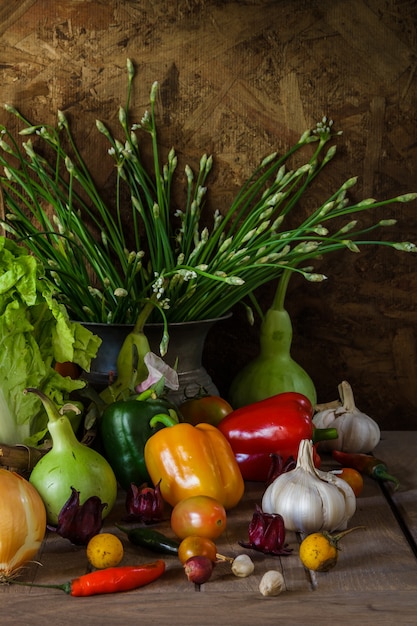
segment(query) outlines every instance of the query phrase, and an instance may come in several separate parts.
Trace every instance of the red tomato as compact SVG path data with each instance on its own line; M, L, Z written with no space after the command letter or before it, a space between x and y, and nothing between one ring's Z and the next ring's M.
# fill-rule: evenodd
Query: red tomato
M356 469L344 467L335 471L335 475L344 480L349 484L354 492L356 497L360 495L363 489L364 483L362 475Z
M217 548L215 543L211 540L205 537L189 536L184 539L181 542L178 549L178 555L180 562L184 564L188 559L194 556L204 556L208 558L213 562L216 562L217 558Z
M200 423L208 423L217 426L220 421L234 410L229 403L221 397L213 395L207 395L186 400L185 402L180 405L179 410L185 421L193 425L196 425Z
M192 496L178 502L173 509L171 515L171 527L174 533L181 539L191 536L205 537L213 540L220 536L224 531L226 527L226 511L222 504L213 498L206 496Z

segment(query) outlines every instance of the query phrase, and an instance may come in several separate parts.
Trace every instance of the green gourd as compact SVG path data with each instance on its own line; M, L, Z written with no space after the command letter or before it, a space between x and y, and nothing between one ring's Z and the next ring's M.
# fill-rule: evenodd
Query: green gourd
M131 395L134 389L137 385L145 380L148 375L148 369L144 362L144 358L151 349L147 338L144 332L144 326L155 305L152 301L148 301L141 311L132 330L126 337L119 352L116 365L117 369L117 377L115 381L101 392L100 396L105 404L110 405L118 400L122 400Z
M107 505L102 512L103 517L107 516L115 504L117 493L117 483L114 472L105 458L96 451L78 441L68 418L60 414L51 399L37 389L29 388L25 392L32 392L39 396L48 415L48 428L52 441L52 447L37 463L31 473L29 481L38 491L45 505L48 523L55 526L58 522L58 515L71 494L71 487L80 492L80 504L84 503L89 497L96 496L100 498L102 503Z
M284 300L291 270L285 270L280 279L272 306L266 313L260 327L260 351L257 357L248 364L237 374L232 383L229 392L229 401L234 409L253 403L283 392L294 391L305 395L314 406L317 401L316 389L312 380L307 372L298 364L292 358L290 353L293 333L291 319L284 307Z

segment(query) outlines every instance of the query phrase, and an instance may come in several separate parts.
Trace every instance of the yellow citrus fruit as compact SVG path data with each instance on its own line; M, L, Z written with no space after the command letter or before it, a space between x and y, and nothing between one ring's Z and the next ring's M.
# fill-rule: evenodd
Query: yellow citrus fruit
M123 557L124 553L123 545L119 538L115 535L110 533L99 533L91 538L87 545L86 552L88 560L93 567L99 569L118 566Z
M326 533L317 532L309 535L304 539L300 545L299 554L301 560L304 566L308 569L315 571L323 572L328 571L336 565L338 556L337 543L333 540L331 536Z

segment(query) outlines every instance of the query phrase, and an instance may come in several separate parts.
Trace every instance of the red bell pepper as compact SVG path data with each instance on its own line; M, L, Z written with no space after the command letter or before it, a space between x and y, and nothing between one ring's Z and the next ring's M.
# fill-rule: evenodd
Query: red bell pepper
M284 460L292 456L297 460L299 444L302 439L310 439L316 441L323 438L337 438L337 431L333 429L315 429L312 420L314 409L307 397L297 392L285 392L235 410L220 421L218 428L228 440L232 448L244 479L254 481L266 481L271 464L271 453L279 454ZM318 467L320 463L319 456L315 452L315 463Z

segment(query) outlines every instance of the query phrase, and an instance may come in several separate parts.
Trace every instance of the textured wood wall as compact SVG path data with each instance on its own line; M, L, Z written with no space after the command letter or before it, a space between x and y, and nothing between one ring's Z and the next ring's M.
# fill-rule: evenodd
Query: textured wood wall
M117 106L125 97L127 56L139 67L133 102L139 119L147 107L150 85L157 79L161 85L159 108L161 143L168 148L173 144L183 160L195 166L204 151L212 152L216 161L210 187L210 207L222 207L261 158L275 149L282 150L326 114L344 132L338 155L307 204L329 195L349 176L359 175L355 197L388 197L417 189L417 3L412 0L256 0L238 1L206 0L60 0L23 0L16 2L0 2L0 100L14 104L35 122L53 122L58 107L71 116L74 131L98 180L110 189L113 163L103 158L103 146L94 127L96 117L117 126ZM321 403L337 398L337 384L344 378L352 384L359 407L375 417L384 428L413 429L417 427L417 357L416 353L417 291L416 255L406 255L379 248L368 249L357 255L345 253L326 258L318 268L330 277L324 284L310 284L293 277L286 303L294 322L293 356L312 374ZM205 358L209 370L222 392L226 393L232 377L257 351L258 326L248 327L239 309L232 320L219 328L220 340L210 335ZM400 222L391 232L393 239L417 241L417 204L393 209ZM265 308L269 305L275 285L259 294ZM10 118L0 110L0 121L12 128Z

